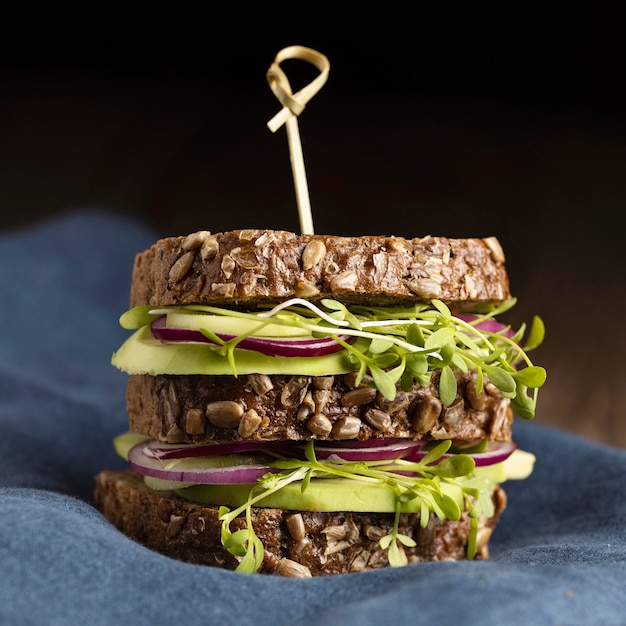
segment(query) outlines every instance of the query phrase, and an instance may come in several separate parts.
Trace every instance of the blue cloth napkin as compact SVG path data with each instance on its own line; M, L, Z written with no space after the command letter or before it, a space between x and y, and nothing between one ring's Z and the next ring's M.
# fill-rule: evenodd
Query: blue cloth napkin
M517 422L514 435L521 447L537 455L536 469L530 480L507 483L508 506L492 539L490 561L429 563L362 573L304 580L241 574L178 562L149 551L121 535L92 506L93 477L100 469L123 467L113 451L110 440L127 426L124 402L126 377L109 365L110 357L127 335L116 322L126 308L133 256L159 237L140 223L101 211L86 210L0 236L0 430L0 625L45 624L79 625L120 624L318 625L443 624L517 625L540 624L622 625L626 623L626 452L593 443L537 423Z

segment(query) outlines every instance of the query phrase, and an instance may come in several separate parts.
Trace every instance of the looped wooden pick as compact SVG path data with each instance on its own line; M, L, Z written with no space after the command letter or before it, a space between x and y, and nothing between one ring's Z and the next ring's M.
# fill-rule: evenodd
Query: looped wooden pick
M314 234L313 224L301 143L298 126L297 117L304 109L306 104L319 90L326 82L330 67L328 59L322 54L312 49L301 46L291 46L280 50L267 72L267 80L271 89L283 107L268 123L269 129L274 133L285 123L287 132L289 148L302 234ZM316 78L298 92L293 94L290 84L280 65L285 59L298 59L306 61L315 66L321 72Z

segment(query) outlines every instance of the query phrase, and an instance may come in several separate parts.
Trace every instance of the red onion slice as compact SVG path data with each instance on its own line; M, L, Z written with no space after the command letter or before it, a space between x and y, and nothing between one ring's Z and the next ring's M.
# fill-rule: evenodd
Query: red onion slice
M304 458L305 442L301 441L235 441L213 444L170 444L153 440L144 442L143 455L162 461L174 459L217 456L250 452L262 453L267 452L286 457ZM426 442L403 439L371 439L362 441L353 440L338 442L316 442L315 449L316 457L320 459L335 458L347 461L373 461L398 459L414 453L423 446Z
M358 462L385 461L400 459L416 454L423 447L425 442L405 439L390 439L386 440L369 440L361 442L349 441L338 443L328 442L317 442L315 446L315 454L318 459L335 461Z
M243 339L237 344L237 348L255 351L270 356L295 357L308 357L323 356L343 350L343 346L332 337L312 338L298 338L288 339L268 337L259 337L251 336ZM216 345L213 341L204 335L200 330L171 327L166 326L166 317L159 317L151 323L151 331L153 336L160 341L169 342L200 343ZM219 338L228 341L234 339L236 335L215 333ZM346 335L343 340L351 340Z
M161 460L185 458L218 456L250 452L282 451L286 452L293 444L286 441L234 441L219 443L197 444L169 444L155 440L145 441L144 455Z
M155 458L151 452L146 453L148 442L142 442L132 448L129 452L128 459L130 466L138 472L144 475L166 480L200 484L238 484L253 483L269 472L278 471L261 462L262 456L257 460L249 457L244 464L242 456L233 465L216 463L215 467L198 467L176 468L176 462L184 460L181 458L169 460L170 465L162 459Z
M285 458L304 458L304 442L229 442L221 444L169 444L148 440L138 444L129 451L128 458L130 466L141 474L165 480L202 484L238 484L253 483L267 473L280 471L269 466L274 457L272 453ZM425 441L393 439L389 440L370 440L362 442L318 442L314 450L318 459L339 462L360 462L391 461L401 459L418 463L428 452ZM513 453L517 446L514 442L488 442L486 452L471 454L477 467L485 466L503 462ZM446 453L438 461L453 456L453 453Z
M487 318L476 324L475 323L475 328L486 332L496 333L500 333L509 338L513 337L515 333L505 325L491 318ZM466 322L471 323L475 321L480 316L472 314L458 314L455 316Z
M513 442L502 442L488 441L486 451L478 453L469 454L474 460L477 467L491 465L505 461L517 448L517 444ZM419 449L405 459L407 460L419 462L429 451L424 449ZM441 456L439 460L453 456L456 453L447 453Z

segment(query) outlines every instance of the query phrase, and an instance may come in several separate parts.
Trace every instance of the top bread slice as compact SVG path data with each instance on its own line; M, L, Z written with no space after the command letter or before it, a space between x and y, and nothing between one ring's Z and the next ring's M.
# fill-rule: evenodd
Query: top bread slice
M130 296L130 306L204 304L248 308L296 297L317 301L323 298L331 298L345 302L381 306L406 304L440 298L455 311L470 310L481 304L500 302L510 297L509 282L501 246L495 237L459 239L432 236L410 239L388 236L343 237L324 235L301 235L284 231L247 229L214 234L202 230L187 236L163 238L135 257Z

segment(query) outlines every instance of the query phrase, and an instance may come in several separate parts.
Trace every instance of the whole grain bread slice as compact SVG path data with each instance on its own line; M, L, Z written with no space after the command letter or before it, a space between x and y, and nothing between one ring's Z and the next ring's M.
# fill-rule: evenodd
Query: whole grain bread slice
M457 383L457 399L445 407L439 398L439 372L435 371L427 387L415 383L406 391L398 388L395 400L388 400L369 383L368 376L355 388L356 373L325 377L252 375L246 376L156 375L133 375L129 377L126 396L130 430L169 443L195 443L238 440L326 440L390 438L480 440L510 441L513 416L509 399L487 380L480 394L476 395L476 372L455 372Z
M284 231L247 229L215 234L203 231L184 236L161 239L135 258L130 296L131 306L156 305L206 304L251 307L295 297L311 299L333 298L349 303L389 305L441 299L456 310L469 310L478 303L499 302L510 297L509 282L501 246L495 237L460 239L430 236L412 239L384 236L343 237L323 235L300 235Z
M251 513L254 530L264 545L265 553L260 573L299 577L318 576L363 571L387 566L387 551L380 547L378 540L392 530L394 514L299 512L268 508L254 508ZM119 471L106 470L96 477L95 504L107 519L124 534L150 549L175 559L233 570L238 565L238 560L224 549L221 542L221 523L218 518L218 507L190 502L170 491L162 492L153 491L146 486L142 476L131 470ZM408 563L424 561L459 560L466 558L470 521L465 512L458 521L441 521L431 515L427 527L421 528L418 514L402 514L398 531L416 540L416 546L404 548ZM494 517L480 519L477 543L477 558L487 558L489 537L506 503L505 492L498 486L492 496L495 507ZM239 517L231 525L232 530L245 528L245 518Z

